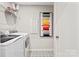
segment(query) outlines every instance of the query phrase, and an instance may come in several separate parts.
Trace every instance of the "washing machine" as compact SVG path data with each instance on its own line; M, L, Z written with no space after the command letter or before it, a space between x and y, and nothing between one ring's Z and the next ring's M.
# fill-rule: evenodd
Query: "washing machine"
M30 49L30 45L29 42L30 44L29 39L29 35L26 33L10 33L12 34L4 35L0 36L1 37L0 48L0 57L21 57L30 56L29 53ZM27 48L27 52L26 50Z

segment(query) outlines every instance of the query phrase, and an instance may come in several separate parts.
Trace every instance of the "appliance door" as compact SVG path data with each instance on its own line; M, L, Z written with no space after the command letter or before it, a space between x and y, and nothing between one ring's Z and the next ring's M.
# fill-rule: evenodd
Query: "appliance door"
M65 56L69 57L74 56L79 56L79 42L78 44L79 40L78 38L79 36L79 29L78 31L79 27L78 24L79 26L79 3L68 3L70 2L66 3L58 2L59 3L54 3L54 43L55 47L54 45L55 50L54 53L55 51L55 56L62 56L60 57L64 56L67 57Z

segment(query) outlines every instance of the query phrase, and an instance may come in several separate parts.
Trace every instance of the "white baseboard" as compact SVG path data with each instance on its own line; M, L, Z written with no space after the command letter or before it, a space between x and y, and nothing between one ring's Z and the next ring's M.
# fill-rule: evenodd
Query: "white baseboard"
M30 49L30 51L53 51L53 49Z

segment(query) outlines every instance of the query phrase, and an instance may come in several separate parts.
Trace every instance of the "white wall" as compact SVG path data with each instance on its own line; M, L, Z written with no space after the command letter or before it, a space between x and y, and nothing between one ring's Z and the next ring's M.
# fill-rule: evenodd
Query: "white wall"
M2 5L0 5L0 31L4 31L9 29L9 28L6 21L5 22L6 18L5 20L4 8L3 9Z
M40 38L39 35L39 28L40 30L39 26L39 22L40 24L39 19L40 21L39 16L40 12L45 12L45 11L49 12L53 12L53 6L51 5L52 6L47 6L41 5L43 6L20 6L19 14L19 18L17 22L17 30L21 32L25 32L30 34L31 46L32 49L52 49L53 47L53 38Z
M19 11L20 13L19 14L20 18L18 20L17 29L20 31L22 31L30 33L38 33L39 31L39 16L40 12L44 12L42 11L46 12L45 11L49 12L53 12L53 6L20 6L20 10ZM28 30L27 28L28 26ZM22 26L22 27L21 28L21 26ZM19 30L19 28L20 28L20 29Z

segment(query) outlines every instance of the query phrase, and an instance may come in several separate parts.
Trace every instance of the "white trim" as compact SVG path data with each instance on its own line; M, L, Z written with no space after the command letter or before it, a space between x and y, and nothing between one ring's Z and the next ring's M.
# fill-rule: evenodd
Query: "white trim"
M52 49L30 49L30 51L55 51Z

